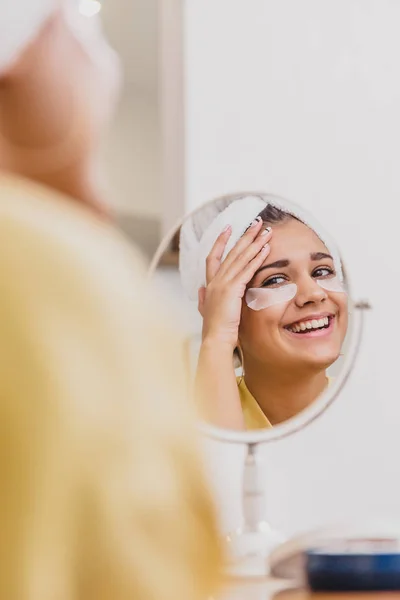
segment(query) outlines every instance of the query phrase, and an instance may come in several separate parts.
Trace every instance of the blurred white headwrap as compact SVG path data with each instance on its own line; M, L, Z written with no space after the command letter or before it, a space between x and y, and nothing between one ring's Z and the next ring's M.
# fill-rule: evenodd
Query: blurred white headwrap
M0 0L0 79L13 69L14 65L36 40L52 17L62 20L65 27L65 31L81 50L82 69L74 69L73 62L62 77L70 80L71 121L63 136L60 136L56 143L41 147L27 145L18 147L19 160L31 175L38 175L43 172L56 171L72 161L77 148L81 147L83 139L80 119L86 120L90 114L93 136L108 124L114 112L119 93L122 72L118 55L109 45L103 34L101 18L98 14L91 15L84 2L89 3L93 0ZM2 149L6 155L15 151L16 144L15 140L11 140L2 132ZM56 45L49 48L49 53L62 50ZM55 85L59 85L59 79L55 78ZM71 53L71 57L80 55Z
M94 61L99 62L108 62L116 60L116 56L111 56L109 47L105 45L101 35L101 22L98 16L87 17L80 14L79 9L80 0L0 0L0 76L13 66L23 52L38 35L48 19L59 9L63 9L66 24L83 45Z
M9 68L30 43L33 41L46 21L57 8L62 5L62 0L0 0L0 75Z
M315 232L328 249L333 258L337 275L342 282L343 274L340 256L335 243L316 220L309 213L298 206L286 200L268 194L254 195L247 195L243 194L219 199L202 207L186 219L181 229L180 240L180 266L181 281L184 289L190 300L197 301L199 288L206 285L206 259L218 237L227 225L232 226L232 232L223 256L223 260L244 233L252 221L257 216L269 205L295 217L301 221Z

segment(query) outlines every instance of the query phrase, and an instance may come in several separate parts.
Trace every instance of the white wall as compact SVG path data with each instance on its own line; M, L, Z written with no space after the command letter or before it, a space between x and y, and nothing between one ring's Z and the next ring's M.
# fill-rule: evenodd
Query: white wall
M162 145L162 234L167 235L180 219L184 210L185 199L184 178L185 159L184 138L184 78L183 19L183 5L182 0L162 0L158 5L158 42L159 54L158 87L159 93Z
M116 209L130 215L160 218L161 210L161 197L160 193L161 181L161 134L159 122L157 92L142 92L133 86L125 91L111 129L103 147L103 161L108 180L108 197Z
M191 209L219 194L246 189L274 192L293 199L311 210L339 241L357 297L368 296L374 307L368 318L363 347L354 375L339 401L323 418L301 434L265 449L268 460L266 475L270 488L269 507L271 522L290 533L333 519L374 511L397 510L400 514L400 483L398 463L400 448L399 350L396 323L399 292L398 201L400 194L400 36L400 4L389 0L250 0L185 0L186 209ZM235 450L209 443L210 464L221 507L224 529L234 525L240 512L240 473Z

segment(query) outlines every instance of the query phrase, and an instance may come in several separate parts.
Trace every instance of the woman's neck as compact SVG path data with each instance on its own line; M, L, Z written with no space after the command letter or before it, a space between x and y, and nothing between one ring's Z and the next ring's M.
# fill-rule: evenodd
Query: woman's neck
M292 371L285 373L284 377L271 374L274 370L260 369L259 365L253 367L246 364L245 375L244 379L247 387L272 425L278 424L294 416L309 406L326 388L328 380L325 370L304 372Z

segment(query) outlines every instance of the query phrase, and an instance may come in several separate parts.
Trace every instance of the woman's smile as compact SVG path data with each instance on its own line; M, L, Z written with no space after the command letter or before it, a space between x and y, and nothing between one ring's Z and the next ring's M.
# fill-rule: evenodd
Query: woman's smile
M290 325L284 327L283 329L286 334L290 335L292 339L303 340L317 338L326 337L332 334L334 330L336 322L336 316L332 313L322 313L320 314L314 314L304 318Z

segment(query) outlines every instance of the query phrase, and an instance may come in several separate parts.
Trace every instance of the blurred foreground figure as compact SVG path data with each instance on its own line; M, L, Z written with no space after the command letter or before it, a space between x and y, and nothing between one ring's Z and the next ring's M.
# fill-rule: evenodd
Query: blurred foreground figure
M160 315L158 298L145 289L141 264L124 239L91 209L99 207L93 167L98 136L113 104L112 85L102 87L102 69L110 67L116 57L96 38L105 53L98 64L84 44L91 36L73 34L66 10L74 2L11 0L0 4L0 488L0 598L10 600L204 600L215 588L221 557L212 502L207 489L194 433L194 416L183 392L185 388L179 345Z
M216 582L220 558L214 514L196 447L193 416L186 395L179 345L161 320L158 299L152 299L142 283L141 267L119 234L75 204L24 181L0 176L0 476L0 557L0 597L9 600L201 600L211 593Z

